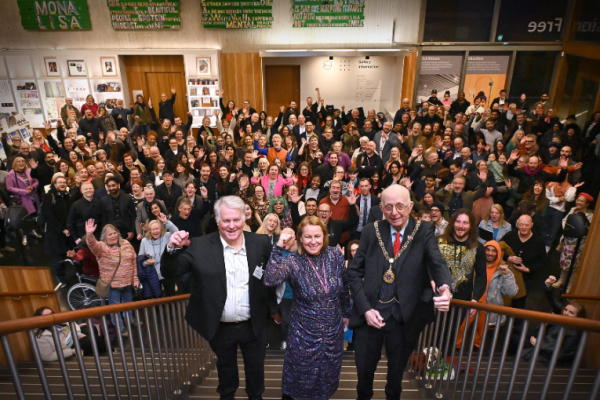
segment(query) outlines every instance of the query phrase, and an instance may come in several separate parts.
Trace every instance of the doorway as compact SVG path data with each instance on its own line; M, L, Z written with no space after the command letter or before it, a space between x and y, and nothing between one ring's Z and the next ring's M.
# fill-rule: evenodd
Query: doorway
M272 115L275 119L279 114L281 105L287 108L292 100L300 107L300 65L267 65L265 68L265 88L267 115Z
M130 98L134 101L133 91L142 90L146 102L151 97L153 105L158 118L160 95L165 92L170 100L171 95L170 91L173 86L177 94L174 106L174 111L175 115L180 117L184 123L188 122L186 116L188 109L186 97L185 68L182 54L174 56L123 56Z

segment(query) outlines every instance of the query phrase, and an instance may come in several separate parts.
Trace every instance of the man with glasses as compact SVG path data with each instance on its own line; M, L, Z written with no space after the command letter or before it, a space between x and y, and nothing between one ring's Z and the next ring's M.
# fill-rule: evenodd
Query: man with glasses
M360 246L348 269L348 276L354 303L350 326L354 331L355 358L358 378L357 399L371 399L373 395L373 385L374 375L385 343L388 370L385 394L387 399L399 400L401 395L401 378L421 332L425 325L434 320L434 307L441 311L447 311L452 297L450 287L452 280L446 264L439 252L432 223L419 222L410 216L413 205L408 189L400 185L391 185L381 194L381 208L386 219L367 226L363 229ZM440 294L434 294L431 283L432 279Z
M514 161L519 158L519 150L515 148L512 152L508 161L508 169L509 175L517 177L519 180L519 185L516 191L520 194L523 194L528 191L533 189L536 180L540 180L545 183L550 181L557 182L563 182L567 176L568 159L562 156L559 159L558 165L561 169L558 174L552 174L547 172L543 169L543 165L539 156L535 155L530 156L526 165L515 167ZM525 137L528 139L529 135Z
M448 221L445 220L443 216L445 212L445 208L443 204L438 202L434 202L430 208L431 220L435 227L435 236L438 237L442 235L444 231L448 224Z
M332 214L330 205L326 203L321 203L318 208L317 215L327 228L329 235L329 246L337 246L340 242L345 233L348 232L354 228L358 222L358 216L355 205L356 201L356 195L352 194L347 198L350 205L350 217L346 220L335 220L331 218Z

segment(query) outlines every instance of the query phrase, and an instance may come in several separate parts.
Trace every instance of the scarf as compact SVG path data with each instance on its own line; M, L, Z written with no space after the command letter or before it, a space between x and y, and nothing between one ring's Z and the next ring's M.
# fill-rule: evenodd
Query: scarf
M536 175L545 167L545 164L540 164L536 170L535 171L531 171L528 165L525 168L526 173L531 177L533 178Z
M547 190L553 189L554 195L556 197L561 197L565 196L566 191L572 186L569 182L567 178L562 182L551 182L547 183L546 188Z

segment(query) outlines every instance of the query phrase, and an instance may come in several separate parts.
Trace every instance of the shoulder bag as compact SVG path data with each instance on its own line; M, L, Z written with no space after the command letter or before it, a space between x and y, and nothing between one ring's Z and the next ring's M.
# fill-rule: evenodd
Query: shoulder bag
M110 290L110 286L115 277L118 270L120 266L121 258L121 248L119 244L119 260L116 268L111 279L108 283L105 283L100 277L97 281L95 291L97 295L103 299L105 299L108 297Z

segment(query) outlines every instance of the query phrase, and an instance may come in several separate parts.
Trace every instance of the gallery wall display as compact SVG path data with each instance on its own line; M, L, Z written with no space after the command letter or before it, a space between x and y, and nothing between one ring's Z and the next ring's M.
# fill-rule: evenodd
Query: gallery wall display
M87 74L86 65L84 60L68 60L67 62L67 66L69 74L69 76L74 77L83 77L87 76Z
M91 24L88 9L87 0L17 0L20 12L22 25L24 29L31 30L78 30L91 29Z
M44 59L46 70L46 75L50 77L58 77L60 76L59 63L57 58L51 57L45 57Z
M102 75L107 77L114 76L118 76L117 72L116 59L115 57L103 57L100 59L102 71Z
M162 30L179 29L181 25L180 10L180 2L167 0L154 0L150 2L147 0L133 0L125 2L121 2L113 0L107 0L107 4L109 9L112 27L116 30Z
M364 14L365 0L338 0L334 2L326 0L293 0L293 27L298 28L331 27L364 27Z
M442 97L445 91L449 91L452 99L457 98L462 71L463 55L451 55L423 54L421 58L421 65L419 77L418 92L418 102L424 101L430 97L432 90L437 90L439 97Z
M272 12L272 0L239 0L234 2L227 0L202 0L202 20L204 28L233 29L252 29L271 28L273 19Z
M188 105L193 117L193 122L192 127L198 127L202 125L202 120L207 116L211 121L211 126L216 126L216 118L214 113L220 109L219 104L220 88L219 90L218 80L214 79L194 78L188 78Z

